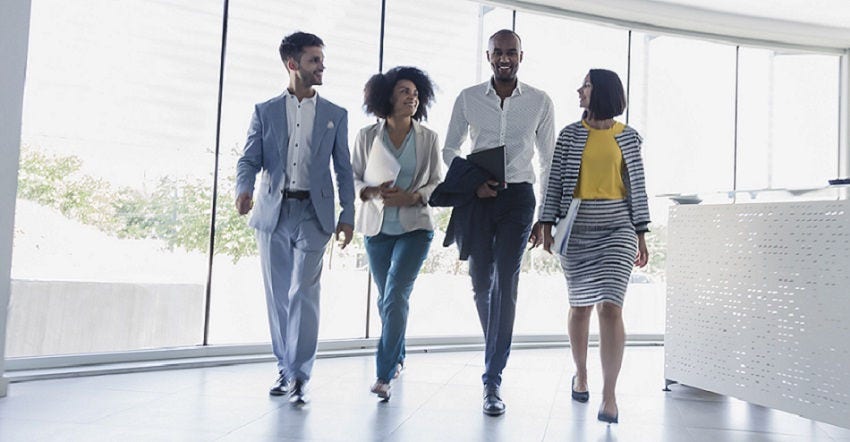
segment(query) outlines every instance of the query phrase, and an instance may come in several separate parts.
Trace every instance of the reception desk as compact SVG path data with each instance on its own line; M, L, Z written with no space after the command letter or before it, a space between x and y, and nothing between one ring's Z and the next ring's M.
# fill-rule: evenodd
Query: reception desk
M665 352L665 376L669 383L677 382L821 421L850 428L850 200L828 201L674 206L670 209L669 226Z

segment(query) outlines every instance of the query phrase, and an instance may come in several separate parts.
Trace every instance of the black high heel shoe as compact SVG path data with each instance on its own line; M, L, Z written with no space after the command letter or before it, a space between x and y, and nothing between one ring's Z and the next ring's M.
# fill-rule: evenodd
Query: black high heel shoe
M606 413L600 410L598 413L597 418L600 421L605 422L609 424L617 424L618 422L618 413L613 415L609 414Z
M571 382L571 395L573 400L583 403L587 402L589 399L589 391L579 392L575 390L575 382L576 376L574 375Z

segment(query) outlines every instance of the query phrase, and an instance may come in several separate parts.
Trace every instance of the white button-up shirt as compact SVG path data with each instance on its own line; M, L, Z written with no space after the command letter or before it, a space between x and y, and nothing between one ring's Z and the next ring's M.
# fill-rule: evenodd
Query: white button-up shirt
M310 190L309 174L311 159L312 134L315 120L316 104L318 93L316 92L313 97L305 98L299 102L297 97L291 93L286 93L286 114L289 137L286 170L286 180L285 187L290 190Z
M540 168L540 191L544 192L555 144L554 123L554 107L550 98L545 92L518 81L515 89L510 97L505 98L503 106L501 100L490 81L467 88L460 93L455 102L442 154L446 164L450 165L454 158L461 155L461 147L469 133L472 143L471 152L474 152L504 145L506 154L506 181L510 183L535 183L532 161L536 143Z

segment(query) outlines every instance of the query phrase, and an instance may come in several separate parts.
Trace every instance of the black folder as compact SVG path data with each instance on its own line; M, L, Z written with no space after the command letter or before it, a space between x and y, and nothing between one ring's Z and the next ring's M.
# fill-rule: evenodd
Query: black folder
M506 183L506 166L505 145L482 150L467 155L467 160L486 171L490 174L492 179L497 181L501 184Z

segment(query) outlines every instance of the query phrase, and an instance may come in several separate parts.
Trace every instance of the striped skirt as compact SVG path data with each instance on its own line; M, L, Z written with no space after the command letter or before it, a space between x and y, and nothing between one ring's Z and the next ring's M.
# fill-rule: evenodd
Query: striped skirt
M561 256L561 265L567 280L570 305L574 307L590 306L602 302L611 302L622 307L626 291L637 252L637 238L630 218L627 200L583 200L580 205L569 237L566 256Z

